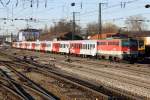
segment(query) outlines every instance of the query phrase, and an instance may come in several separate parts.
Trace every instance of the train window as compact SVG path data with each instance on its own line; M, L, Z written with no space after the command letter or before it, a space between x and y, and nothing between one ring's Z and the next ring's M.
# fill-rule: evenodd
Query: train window
M90 45L90 49L92 49L93 48L91 43Z
M35 44L35 46L39 46L41 44Z
M106 45L106 42L98 42L98 45Z
M78 45L78 50L79 48L79 43Z
M108 45L119 45L119 42L108 42Z
M69 44L67 44L67 48L69 48Z
M88 43L88 51L90 49L90 45Z
M79 44L79 48L81 48L81 44Z
M130 40L130 45L133 46L138 46L138 41L136 40Z
M83 49L85 49L85 44L83 44Z
M88 44L86 44L86 49L88 49Z
M64 44L64 48L68 47L66 45L68 44Z
M86 44L86 49L88 49L88 44Z
M95 48L95 44L93 44L93 48Z
M47 44L47 47L51 47L51 44Z

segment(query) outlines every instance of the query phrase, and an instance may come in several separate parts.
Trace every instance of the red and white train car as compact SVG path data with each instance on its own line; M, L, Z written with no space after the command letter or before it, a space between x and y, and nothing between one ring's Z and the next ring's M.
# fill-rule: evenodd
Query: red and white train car
M16 42L13 42L12 46L13 48L17 48L17 45L20 43Z
M52 52L59 53L69 53L70 41L52 41Z
M97 54L99 57L106 58L114 58L125 59L131 57L132 57L136 58L138 55L138 47L137 40L129 39L106 39L104 40L98 40L97 45Z
M85 55L90 56L95 56L97 51L97 41L95 40L79 40L77 41L70 41L70 48L69 49L71 54Z
M67 53L78 55L93 56L97 56L101 58L105 58L107 59L112 58L117 59L127 59L133 57L131 58L136 58L138 55L138 45L137 40L132 39L128 38L122 38L124 39L117 38L119 39L109 38L111 39L95 40L84 40L66 41L41 41L23 42L14 42L12 46L16 48L19 48L31 50L43 51L48 52L46 51L57 53L69 54Z
M37 41L35 43L35 49L33 50L40 51L41 47L41 43L43 42Z
M52 50L52 41L47 41L45 42L46 44L45 51L47 52L51 52Z

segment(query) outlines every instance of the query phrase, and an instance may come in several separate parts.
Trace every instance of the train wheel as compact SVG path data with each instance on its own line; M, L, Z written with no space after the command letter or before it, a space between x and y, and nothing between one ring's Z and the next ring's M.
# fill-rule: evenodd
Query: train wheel
M120 58L116 57L116 62L120 63L119 62L122 60Z
M102 56L102 59L105 59L105 56Z
M109 61L112 62L113 61L113 57L111 56L109 56Z

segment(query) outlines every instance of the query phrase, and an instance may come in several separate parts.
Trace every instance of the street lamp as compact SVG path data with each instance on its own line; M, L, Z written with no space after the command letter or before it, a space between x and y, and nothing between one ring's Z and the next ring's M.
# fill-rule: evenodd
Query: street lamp
M146 8L150 8L150 4L146 4L145 7Z

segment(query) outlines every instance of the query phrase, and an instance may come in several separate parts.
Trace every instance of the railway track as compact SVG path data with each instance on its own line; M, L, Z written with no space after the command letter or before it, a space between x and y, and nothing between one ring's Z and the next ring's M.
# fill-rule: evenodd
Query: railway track
M146 71L148 72L137 70L138 69L128 68L129 67L125 68L127 67L116 66L112 64L106 64L94 63L94 64L89 62L77 61L76 60L75 65L77 65L83 67L90 70L94 70L95 72L98 71L103 72L101 71L108 73L109 70L113 71L110 73L113 75L117 74L115 75L118 75L120 77L124 76L133 80L138 80L147 83L148 80L146 80L142 79L142 77L146 79L149 77L150 77L150 72ZM82 65L83 63L84 65L84 66ZM86 66L87 64L88 66L88 67ZM113 72L117 71L116 72L116 73ZM120 72L121 74L121 75L119 74ZM136 78L135 76L136 74Z
M140 80L140 78L130 77L127 75L125 75L125 76L114 73L111 73L107 71L105 71L102 69L95 69L93 68L80 65L79 64L77 68L77 65L74 65L65 63L61 63L59 64L63 64L73 68L74 69L76 69L84 71L91 73L93 73L94 75L94 73L101 76L104 76L105 73L108 77L109 75L111 79L112 75L114 78L115 79L117 80L119 76L119 80L120 79L124 80L124 82L130 82L130 84L135 84L133 85L140 84L142 85L138 85L145 88L150 89L150 84L149 86L150 82L147 82L147 80Z
M21 95L20 97L20 93L19 95L13 88L9 88L11 87L3 83L4 82L0 80L0 87L4 89L5 90L6 90L11 93L14 95L12 96L15 96L17 100L20 99L24 99Z
M44 98L48 100L59 100L59 98L58 98L49 92L45 89L43 88L39 85L33 81L26 77L22 74L16 70L10 65L9 66L8 62L6 63L2 62L4 63L1 62L1 65L7 66L8 68L18 76L19 76L19 78L24 80L26 83L19 82L13 79L8 75L7 76L6 72L1 69L0 68L1 76L6 80L7 80L8 83L12 86L13 86L13 88L19 96L23 98L21 99L28 100L35 100L35 98L28 93L25 89L26 88L29 90L31 90L42 96Z
M86 82L81 82L83 83L81 84L77 83L76 81L75 83L75 80L77 81L81 81L81 80L73 79L71 76L69 80L68 78L69 78L68 76L64 77L62 76L65 76L61 74L57 74L60 72L56 71L53 71L48 68L47 67L43 67L43 65L35 64L34 62L34 64L31 62L27 61L23 61L24 66L25 65L27 64L31 64L37 67L35 68L36 67L32 67L32 71L33 70L36 72L51 76L57 78L61 81L67 82L67 86L69 84L74 84L72 85L82 89L83 90L92 92L92 93L97 95L97 98L100 98L100 100L107 100L113 97L110 97L94 90L92 88L94 88L94 84L93 86L89 86L92 84L88 84L88 86ZM16 65L13 61L13 64L11 61L11 63L9 62L5 62L8 64L4 64L9 67L11 66L15 66ZM22 64L21 60L22 61L21 59L17 58L14 59L17 60L19 60ZM12 67L11 69L16 72ZM13 57L11 56L10 58L12 59ZM50 70L46 70L48 69L49 69ZM88 87L92 87L90 88ZM84 83L84 86L83 84Z
M101 66L118 69L119 70L123 70L121 69L128 71L139 74L148 75L150 75L149 73L150 73L150 71L149 71L150 69L147 64L147 67L143 67L143 65L136 64L134 65L123 63L115 63L107 61L97 60L100 62L96 62L96 60L93 61L93 59L89 59L85 58L80 59L77 57L71 57L72 60L73 58L73 62L76 61L74 62L79 62L79 63L88 65L92 65L93 68L97 68ZM42 55L42 56L47 58L48 57L54 57L58 59L59 60L63 60L65 59L64 56L60 55L52 54L48 56ZM29 54L32 52L28 51ZM39 58L41 55L40 53ZM24 54L26 54L25 52ZM100 66L98 66L99 64Z
M120 94L122 95L119 94L119 96L117 93L113 93L113 92L108 90L104 88L100 89L102 88L98 88L102 86L98 85L97 86L93 84L89 83L88 82L88 85L86 81L82 81L78 79L68 76L69 75L60 74L60 72L53 70L53 71L47 67L48 66L42 67L45 65L40 65L39 63L35 63L26 61L24 61L31 64L37 67L35 68L37 69L32 68L35 70L39 72L43 72L41 73L46 74L52 76L53 73L53 77L58 77L56 78L60 77L59 78L61 77L61 80L64 80L71 83L75 85L81 86L82 88L87 89L91 91L91 89L93 93L94 91L100 94L101 96L102 94L100 92L104 93L106 96L103 95L102 97L104 97L108 99L109 98L120 98L124 99L126 98L128 100L132 98L132 99L134 98L135 100L135 98L130 96L128 97L124 95ZM21 61L21 59L17 58L17 59Z
M150 69L150 68L147 67L147 68L140 69L142 68L139 68L143 66L141 65L135 65L123 64L125 65L121 64L121 65L113 63L114 62L107 62L107 64L102 62L95 62L89 61L83 60L85 61L79 60L74 61L76 62L84 64L91 65L94 67L92 68L96 68L101 67L97 65L100 65L106 67L118 69L124 69L125 70L134 72L140 74L149 75L150 75L149 72L150 74L150 71L147 69Z
M111 77L112 79L112 74L106 72L102 72L101 70L101 72L105 74L101 74L97 72L99 71L93 69L98 67L95 67L91 66L94 68L86 68L86 70L84 69L80 69L84 66L73 66L70 64L68 65L73 67L71 68L77 68L77 70L86 71L86 72L96 74L94 73L93 72L96 72L98 76L99 75L104 77L108 76L106 77L110 79ZM133 78L130 78L119 76L123 79L125 79L121 81L128 83L127 82L130 84L135 85L136 85L138 84L134 81L138 81ZM85 64L88 65L92 65L96 66L99 64L97 63L89 62L85 61L84 63L84 60L81 61L79 60L74 61L81 64L85 63L83 64L87 63ZM150 83L145 82L147 83L139 82L137 83L141 85L140 86L144 88L148 88L149 90L149 85L148 84ZM103 65L105 67L115 67L119 69L120 68L121 70L122 67L118 67L114 65L115 66L111 66L108 64L100 64ZM114 75L113 73L113 78L114 80L118 80L118 75ZM92 70L94 71L92 72L91 72L88 70ZM42 71L46 73L43 69ZM135 72L137 71L133 70L131 70ZM126 70L130 70L131 71L130 69L126 69ZM129 95L127 96L131 96L133 95ZM141 72L140 72L141 74L143 73Z
M75 71L79 71L89 73L90 76L90 74L93 75L97 75L97 77L101 76L99 77L104 77L108 79L124 83L136 86L141 88L141 87L146 89L150 89L150 85L149 85L150 83L145 81L146 82L132 78L125 76L123 76L107 72L101 70L97 70L92 68L86 67L81 66L81 65L77 67L77 65L73 65L64 63L60 63L62 67L63 66L64 68L64 66L68 68L72 67L70 68ZM138 96L139 99L139 96L135 94L132 93L132 94L126 91L124 91L128 96L132 95L130 96ZM146 98L148 97L143 97ZM115 90L115 87L114 88Z
M12 87L17 94L21 97L23 98L21 99L28 100L34 100L34 99L29 93L24 90L22 86L15 81L8 75L7 74L6 72L1 69L0 68L0 73L3 78L5 78L6 81L7 79L7 81Z

